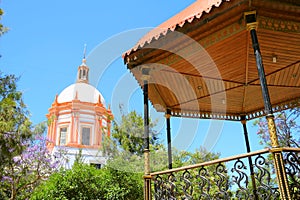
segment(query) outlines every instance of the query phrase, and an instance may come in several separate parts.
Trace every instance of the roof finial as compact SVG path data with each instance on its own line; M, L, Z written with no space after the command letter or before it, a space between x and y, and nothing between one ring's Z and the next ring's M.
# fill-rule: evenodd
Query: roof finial
M83 58L84 60L86 57L86 50L87 44L84 44Z

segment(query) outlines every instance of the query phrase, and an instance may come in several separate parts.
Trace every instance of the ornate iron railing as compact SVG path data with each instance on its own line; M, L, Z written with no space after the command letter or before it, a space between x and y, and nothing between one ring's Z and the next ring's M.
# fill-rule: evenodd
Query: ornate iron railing
M280 199L280 194L278 189L278 185L273 165L272 153L277 152L282 152L284 157L284 161L292 199L300 199L300 148L275 148L262 150L207 162L169 170L151 173L153 188L153 193L152 197L157 200L168 200L215 199ZM250 174L249 158L253 160L252 169L253 174Z

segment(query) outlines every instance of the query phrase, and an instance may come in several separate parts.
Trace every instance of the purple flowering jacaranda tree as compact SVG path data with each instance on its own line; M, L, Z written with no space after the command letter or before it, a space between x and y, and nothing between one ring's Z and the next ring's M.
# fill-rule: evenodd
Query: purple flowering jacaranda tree
M0 197L6 199L27 199L31 193L42 181L47 179L52 173L57 171L62 168L67 161L65 155L65 150L62 148L57 151L53 154L48 151L46 147L47 140L45 137L38 134L33 140L27 140L22 142L25 148L21 154L12 158L11 162L6 166L1 177L1 188L2 196L0 193ZM13 134L8 134L7 137L13 137Z

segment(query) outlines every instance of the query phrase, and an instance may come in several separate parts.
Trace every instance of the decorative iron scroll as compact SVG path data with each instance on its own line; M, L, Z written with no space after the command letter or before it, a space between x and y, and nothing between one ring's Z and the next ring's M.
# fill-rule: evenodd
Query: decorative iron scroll
M167 194L166 192L167 198L168 196L170 200L177 199L175 198L176 194L176 181L177 181L175 176L173 176L175 175L171 173L168 177L167 186Z
M276 183L271 181L272 180L271 173L269 172L274 171L274 170L273 166L269 166L272 164L269 164L267 159L261 155L258 155L255 159L254 165L256 170L255 175L256 180L257 178L257 192L261 200L262 199L279 199L280 195L278 191L278 188ZM275 176L274 179L276 178Z
M248 157L239 158L235 157L231 159L226 160L226 162L220 163L208 164L197 167L190 168L186 167L181 170L170 170L165 173L157 173L160 175L153 175L154 191L153 189L155 200L192 200L199 199L203 200L216 199L231 199L250 200L255 199L254 192L249 169ZM256 197L263 200L267 199L274 200L280 199L280 195L272 159L265 154L256 154L251 156L254 161L253 165L254 177L253 175L256 187ZM300 154L295 152L286 152L284 155L286 169L293 199L300 199Z
M181 177L180 178L180 179L182 183L182 190L184 194L183 195L183 199L188 200L194 199L192 198L193 190L193 185L192 181L193 177L189 171L187 170L185 170Z
M229 195L227 191L228 191L229 184L227 183L229 182L228 179L226 167L225 165L220 163L220 164L217 165L214 174L217 175L216 180L216 185L217 185L219 190L216 194L216 197L219 199L229 199Z
M300 199L300 153L298 152L286 152L284 155L284 159L287 177L288 177L289 185L292 199Z
M210 178L210 176L207 169L203 167L202 166L199 170L197 175L196 176L196 181L198 184L199 192L199 196L203 198L204 199L210 199L213 197L210 194L211 182L209 176Z
M245 164L239 159L235 162L234 166L235 167L231 169L232 172L236 172L237 173L237 177L236 175L232 175L232 181L237 184L239 189L236 191L236 195L238 198L239 199L249 199L251 195L249 190L247 190L248 184L249 183L247 174L243 171L247 169Z

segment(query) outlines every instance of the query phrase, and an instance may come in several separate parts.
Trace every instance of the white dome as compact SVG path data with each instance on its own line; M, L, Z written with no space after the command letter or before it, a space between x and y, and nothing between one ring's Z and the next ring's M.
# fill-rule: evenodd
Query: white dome
M77 94L77 99L83 102L96 103L98 102L99 96L100 94L101 102L104 106L105 104L105 102L103 97L99 91L94 87L93 86L86 83L76 83L71 85L66 88L59 94L58 99L57 98L58 103L69 102L70 102L75 99L75 98Z

